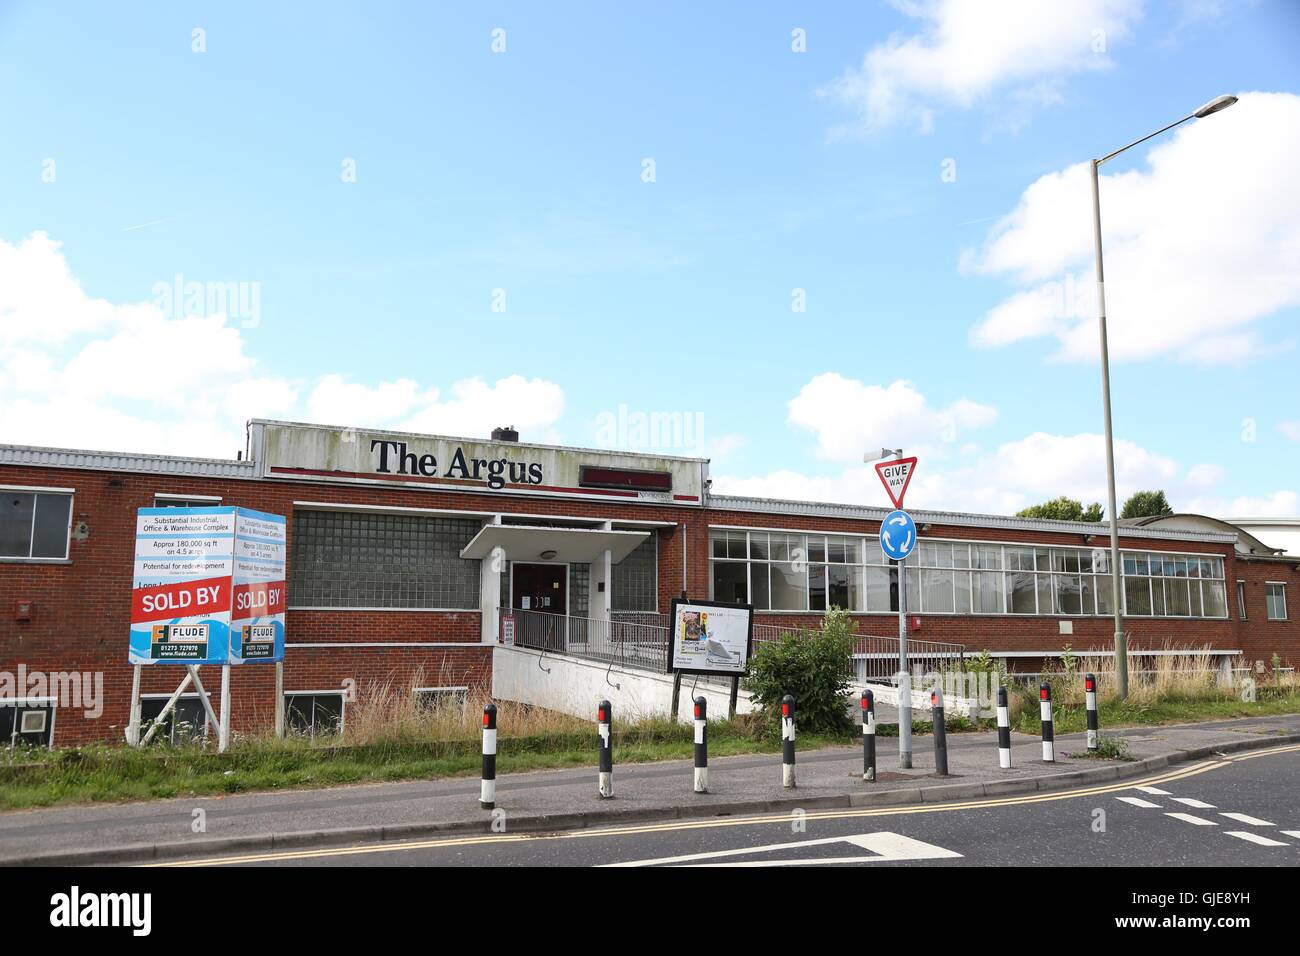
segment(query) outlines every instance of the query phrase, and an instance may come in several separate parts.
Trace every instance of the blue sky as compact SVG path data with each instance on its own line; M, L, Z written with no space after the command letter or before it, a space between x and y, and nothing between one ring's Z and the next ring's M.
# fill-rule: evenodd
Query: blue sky
M1300 192L1288 167L1300 141L1300 8L1285 2L1078 0L1056 4L761 3L742 14L726 5L490 4L32 4L0 2L0 235L0 441L232 457L247 417L278 417L478 435L494 424L518 424L525 439L625 446L641 439L609 423L659 411L703 426L686 441L650 434L652 448L711 457L719 490L884 503L861 449L900 444L923 455L909 503L1003 512L1062 492L1095 500L1104 492L1089 209L1081 163L1166 124L1221 92L1242 95L1238 106L1134 150L1103 169L1120 492L1166 486L1176 507L1230 513L1299 514ZM205 292L239 286L243 308L165 302L177 275Z

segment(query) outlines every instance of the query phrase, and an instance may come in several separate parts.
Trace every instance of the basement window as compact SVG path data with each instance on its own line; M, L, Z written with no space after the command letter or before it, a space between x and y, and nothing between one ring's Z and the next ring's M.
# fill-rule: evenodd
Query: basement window
M182 695L171 712L167 715L151 743L167 740L175 746L204 740L207 736L209 724L205 709L199 695L195 693ZM153 723L157 721L170 695L141 695L141 740L147 734Z
M286 724L290 730L311 736L342 733L344 716L344 697L342 692L306 692L289 692L285 693Z
M414 690L417 708L422 712L428 712L440 707L449 706L463 706L466 702L468 691L468 686L452 686L450 687L438 687L418 688Z
M52 747L55 703L53 697L12 700L0 700L0 746Z

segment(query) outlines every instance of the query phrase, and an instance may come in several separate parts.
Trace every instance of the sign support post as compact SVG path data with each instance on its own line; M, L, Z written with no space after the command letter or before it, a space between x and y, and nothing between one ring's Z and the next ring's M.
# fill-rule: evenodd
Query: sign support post
M129 720L126 735L128 746L138 746L140 742L141 706L141 684L142 674L141 665L137 664L133 666L132 688L129 715Z
M899 754L900 768L908 769L912 768L912 706L910 673L908 662L908 646L906 608L906 568L905 559L900 559L898 563L899 627Z
M222 664L221 692L221 704L218 743L218 753L225 753L229 745L230 722L231 692L230 683L230 664Z
M275 662L275 735L277 739L285 739L285 720L284 679L283 660Z
M917 535L915 524L910 515L903 511L904 496L917 465L917 457L898 457L874 466L895 508L882 522L880 536L882 551L886 557L896 562L897 572L899 638L899 671L895 678L899 689L899 768L908 769L912 767L912 691L908 660L906 559L915 547ZM886 454L901 455L901 450L891 453L882 448Z
M217 716L214 712L206 691L201 682L198 667L191 664L188 668L189 673L194 683L207 716L207 719L213 727L219 727Z

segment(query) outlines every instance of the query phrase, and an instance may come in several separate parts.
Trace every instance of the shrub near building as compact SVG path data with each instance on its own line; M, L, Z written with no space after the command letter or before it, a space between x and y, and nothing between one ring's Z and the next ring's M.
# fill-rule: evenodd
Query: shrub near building
M761 643L752 659L746 686L761 709L764 722L773 732L779 728L781 698L788 694L794 697L796 704L796 725L799 732L833 735L847 733L854 726L848 710L852 669L852 652L856 639L857 625L845 610L833 608L826 613L817 629L783 634L779 641Z

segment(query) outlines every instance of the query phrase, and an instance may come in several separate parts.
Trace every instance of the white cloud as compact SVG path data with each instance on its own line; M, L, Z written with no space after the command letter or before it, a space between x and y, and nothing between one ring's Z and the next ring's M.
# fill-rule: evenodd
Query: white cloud
M1109 341L1112 359L1139 359L1167 355L1203 363L1241 362L1262 350L1255 325L1262 319L1300 304L1300 190L1295 190L1292 158L1300 148L1300 95L1248 92L1228 111L1184 126L1147 154L1147 168L1101 177ZM1055 336L1059 360L1096 361L1097 351L1090 178L1087 162L1041 177L1024 192L1017 207L996 225L982 248L963 253L962 268L978 274L1005 276L1025 287L994 307L971 331L972 344L982 347L1001 346L1027 338Z
M301 402L299 385L250 356L244 331L222 314L173 316L157 303L116 304L87 296L72 273L58 243L39 232L16 244L0 241L0 442L229 458L245 446L244 425L252 417L286 417L340 424L387 426L486 438L493 426L515 424L528 440L553 441L564 404L562 388L546 380L509 376L490 384L474 377L452 384L449 397L406 378L371 386L349 382L340 374L324 374Z
M1213 497L1193 499L1185 510L1224 518L1300 517L1300 494L1294 491L1282 490L1263 496L1240 496L1232 498Z
M842 461L860 461L864 451L886 447L901 447L912 449L934 443L956 441L959 432L988 425L996 418L996 409L964 398L944 408L933 408L911 382L900 380L885 386L865 383L830 372L813 377L788 404L788 420L816 434L818 454L827 459Z
M1115 43L1128 38L1142 11L1141 0L988 0L977 3L966 0L898 0L894 5L918 23L912 35L896 34L867 51L861 69L851 69L824 90L859 110L863 130L870 131L905 122L929 132L936 109L946 106L967 107L1001 90L1010 89L1018 109L1059 102L1063 76L1107 67L1112 64L1107 52Z
M1055 435L1038 432L989 450L968 444L948 455L923 453L906 499L909 508L1010 515L1025 507L1063 495L1088 503L1107 501L1104 438L1098 434ZM1267 496L1230 498L1214 495L1211 490L1225 478L1226 470L1213 464L1194 464L1184 472L1176 461L1125 439L1115 441L1117 495L1121 506L1134 491L1163 488L1175 509L1217 515L1289 515L1297 512L1297 492L1282 489ZM889 502L871 465L854 465L832 476L812 477L789 469L756 476L715 475L714 490L719 494L812 500L886 507Z
M1300 441L1300 421L1283 421L1278 423L1277 428L1287 438L1294 441Z
M461 380L453 384L449 398L440 401L436 390L431 393L431 400L404 420L400 427L418 432L487 438L494 427L513 426L519 430L523 441L548 442L559 440L555 425L563 413L564 395L560 385L538 378L527 379L519 375L513 375L489 384L478 378Z

